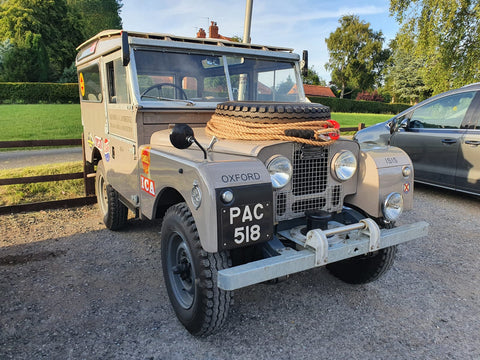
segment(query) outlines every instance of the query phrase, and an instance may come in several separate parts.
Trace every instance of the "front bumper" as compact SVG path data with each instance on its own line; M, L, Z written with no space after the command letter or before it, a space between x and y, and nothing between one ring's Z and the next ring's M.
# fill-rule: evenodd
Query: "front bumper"
M278 239L271 241L271 245L279 255L218 271L218 287L224 290L233 290L313 268L357 256L419 238L428 235L428 223L423 221L390 229L379 229L378 225L371 219L365 219L356 224L337 227L323 231L319 229L310 230L306 235L302 235L298 229L279 232L279 236L297 243L299 251L288 247L284 247Z

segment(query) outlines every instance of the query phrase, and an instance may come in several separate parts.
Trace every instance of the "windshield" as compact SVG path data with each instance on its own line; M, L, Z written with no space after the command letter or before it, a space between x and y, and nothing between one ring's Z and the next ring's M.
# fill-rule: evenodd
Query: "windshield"
M299 79L294 62L265 60L245 57L214 55L191 54L142 50L135 50L135 59L139 99L142 103L155 102L169 102L174 101L192 105L199 103L217 103L231 100L238 101L271 101L292 102L305 101L303 95L298 92Z

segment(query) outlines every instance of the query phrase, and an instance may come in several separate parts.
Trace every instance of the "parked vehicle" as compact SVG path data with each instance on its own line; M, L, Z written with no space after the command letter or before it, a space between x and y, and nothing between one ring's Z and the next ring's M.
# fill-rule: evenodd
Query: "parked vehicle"
M414 166L416 182L432 185L474 194L480 194L480 83L476 83L443 93L426 100L406 110L385 122L367 128L360 131L354 136L355 140L362 144L392 145L403 149L410 157Z
M215 39L198 39L120 31L104 31L81 45L76 61L78 72L86 160L96 166L96 192L105 226L114 231L126 226L128 208L140 219L164 218L160 236L163 274L168 294L177 317L192 334L199 336L211 334L225 322L235 289L283 277L320 266L326 266L332 274L349 283L365 283L376 279L391 267L398 244L427 235L428 224L423 222L393 227L402 212L412 207L412 163L400 148L386 147L362 151L356 141L339 138L338 124L331 120L328 107L308 102L302 88L299 56L286 48L237 43ZM267 126L275 135L265 136Z

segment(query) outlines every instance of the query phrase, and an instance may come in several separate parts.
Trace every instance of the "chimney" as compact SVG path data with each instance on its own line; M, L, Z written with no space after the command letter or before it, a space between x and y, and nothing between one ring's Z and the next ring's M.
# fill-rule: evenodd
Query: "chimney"
M204 29L202 28L200 28L197 33L197 38L206 38L206 33Z
M220 38L219 34L218 29L217 23L213 21L211 21L211 24L209 28L209 38Z

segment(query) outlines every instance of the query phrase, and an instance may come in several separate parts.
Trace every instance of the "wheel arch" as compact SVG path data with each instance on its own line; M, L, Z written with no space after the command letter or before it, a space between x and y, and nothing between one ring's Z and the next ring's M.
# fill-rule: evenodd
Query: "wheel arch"
M96 147L94 147L92 151L91 157L91 161L90 161L93 165L97 165L100 160L102 160L102 156L100 150Z
M156 199L154 207L153 218L159 218L163 217L166 212L170 207L179 203L185 202L184 197L177 190L172 187L166 187L161 190Z

